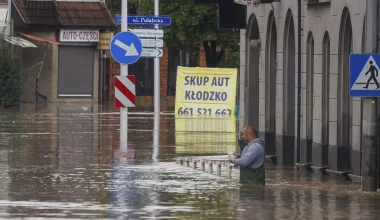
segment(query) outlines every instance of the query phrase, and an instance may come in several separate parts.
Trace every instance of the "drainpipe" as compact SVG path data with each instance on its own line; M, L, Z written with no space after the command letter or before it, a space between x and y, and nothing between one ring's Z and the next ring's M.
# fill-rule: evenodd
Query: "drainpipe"
M362 191L377 191L377 165L378 125L378 98L374 97L366 97L362 99L363 103L363 118L362 124L363 128L362 139L362 163L361 170L362 180L361 187ZM365 52L370 54L371 53L378 53L379 51L378 45L379 20L379 0L367 0L366 10L367 14L366 23L366 35Z
M5 31L5 35L7 36L11 36L11 32L12 26L11 28L12 23L11 12L12 4L12 0L8 0L7 11L7 23Z
M103 62L104 59L103 50L99 50L98 55L99 53L99 60L98 58L99 66L98 64L99 70L99 82L100 80L98 87L98 100L99 104L103 104L103 99L104 81L104 74L103 69L104 71Z
M301 45L302 44L301 35L302 28L301 27L301 11L302 7L301 0L298 0L298 76L297 87L298 85L297 92L297 142L297 161L295 162L299 163L300 161L301 135L301 81L301 76L302 68L301 64L302 60Z

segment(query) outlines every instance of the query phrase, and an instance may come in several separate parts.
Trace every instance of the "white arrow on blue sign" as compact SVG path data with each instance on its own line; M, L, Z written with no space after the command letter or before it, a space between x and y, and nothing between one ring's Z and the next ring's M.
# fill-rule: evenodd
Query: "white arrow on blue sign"
M379 69L380 61L380 54L351 54L350 57L350 95L354 97L380 97L380 67Z
M117 34L116 34L112 40L111 43L110 48L110 52L112 56L115 60L121 64L131 64L137 61L140 57L142 53L142 43L139 37L133 33L131 32L121 32Z

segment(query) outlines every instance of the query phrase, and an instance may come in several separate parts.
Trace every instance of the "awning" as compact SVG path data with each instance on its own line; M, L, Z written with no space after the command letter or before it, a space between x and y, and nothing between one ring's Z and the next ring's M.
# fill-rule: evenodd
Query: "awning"
M18 33L21 34L23 36L28 38L32 40L36 40L42 42L49 43L55 45L61 45L62 43L52 40L51 40L44 38L28 34L22 33Z
M7 42L17 46L19 46L23 48L37 48L37 46L29 41L26 40L22 38L16 37L12 37L4 36L4 40Z

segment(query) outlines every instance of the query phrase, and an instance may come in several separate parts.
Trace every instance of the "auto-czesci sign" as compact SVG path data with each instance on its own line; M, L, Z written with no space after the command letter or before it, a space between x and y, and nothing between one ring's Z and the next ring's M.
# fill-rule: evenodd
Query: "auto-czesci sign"
M73 30L64 29L60 30L60 42L99 42L99 30Z

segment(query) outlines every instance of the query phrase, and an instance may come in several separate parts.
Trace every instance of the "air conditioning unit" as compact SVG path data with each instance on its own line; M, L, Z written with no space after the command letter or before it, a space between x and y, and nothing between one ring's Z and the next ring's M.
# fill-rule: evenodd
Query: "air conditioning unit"
M329 3L331 3L331 0L304 0L305 3L309 5L314 4Z

